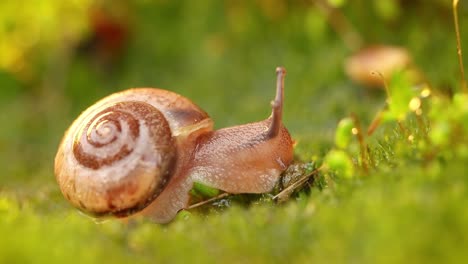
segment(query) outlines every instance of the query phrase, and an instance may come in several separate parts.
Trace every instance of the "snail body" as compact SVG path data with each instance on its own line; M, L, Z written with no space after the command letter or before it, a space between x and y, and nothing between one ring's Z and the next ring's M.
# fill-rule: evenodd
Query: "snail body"
M203 110L188 99L170 91L152 88L137 88L113 94L97 102L82 113L72 124L65 134L59 147L55 160L55 171L56 179L64 196L78 209L97 217L109 215L124 217L142 214L159 223L169 222L182 209L188 206L190 189L195 181L230 193L262 193L271 191L282 173L292 161L293 150L291 137L282 123L283 90L285 70L280 67L276 69L278 77L276 98L272 103L272 116L262 121L213 131L213 121Z

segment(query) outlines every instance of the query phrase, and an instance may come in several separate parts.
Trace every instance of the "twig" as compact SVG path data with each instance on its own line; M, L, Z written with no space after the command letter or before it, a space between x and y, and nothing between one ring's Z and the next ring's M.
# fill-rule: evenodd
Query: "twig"
M285 197L283 196L288 196L293 191L309 180L310 177L318 173L322 168L322 166L309 173L300 179L284 189L273 197L272 200L278 199L280 200Z
M216 196L206 200L196 203L191 205L186 208L188 210L196 208L204 205L216 200L226 197L230 195L230 193L223 193Z

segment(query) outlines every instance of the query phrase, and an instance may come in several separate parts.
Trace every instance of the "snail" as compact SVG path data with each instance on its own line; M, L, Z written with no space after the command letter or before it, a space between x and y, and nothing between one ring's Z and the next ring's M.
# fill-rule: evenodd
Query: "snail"
M166 223L171 221L181 209L188 207L190 190L196 182L231 193L263 193L271 191L279 179L280 175L292 162L293 154L293 142L288 131L282 123L285 69L279 66L276 70L277 76L276 98L271 102L272 114L266 120L217 130L213 130L213 122L205 111L186 98L170 91L153 88L135 88L113 94L102 99L83 112L72 124L63 137L55 158L55 176L63 195L73 206L86 213L95 217L111 216L124 217L143 215L158 223Z

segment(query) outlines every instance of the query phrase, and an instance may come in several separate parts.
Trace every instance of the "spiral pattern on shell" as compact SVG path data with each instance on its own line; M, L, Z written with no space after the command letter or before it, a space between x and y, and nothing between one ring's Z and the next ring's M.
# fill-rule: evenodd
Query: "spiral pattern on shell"
M124 216L140 210L146 206L160 194L170 178L172 168L176 158L176 152L175 141L172 135L170 127L163 114L152 105L141 101L122 101L106 104L98 104L82 113L66 133L56 157L55 166L57 180L65 197L74 205L82 210L95 215L103 215L110 214L120 216Z

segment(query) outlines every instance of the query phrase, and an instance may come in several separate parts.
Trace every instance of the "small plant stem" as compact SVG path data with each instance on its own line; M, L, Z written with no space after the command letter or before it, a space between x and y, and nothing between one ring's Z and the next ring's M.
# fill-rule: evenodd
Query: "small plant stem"
M214 201L217 200L224 198L230 195L230 193L223 193L216 196L206 200L196 203L191 205L186 208L188 210L196 208L204 205Z
M380 124L382 120L382 115L383 117L384 110L380 110L376 115L373 120L369 126L367 130L367 135L370 136L371 136L378 127Z
M376 72L371 72L371 74L376 74L381 78L384 85L384 87L387 97L387 104L390 104L391 100L391 95L388 84L386 80L384 75L380 72L378 71L374 71Z
M457 9L459 0L453 0L453 15L454 19L455 29L457 44L457 51L460 69L461 77L461 89L464 93L468 93L468 90L464 72L463 60L462 53L461 42L460 37L460 33L458 19L458 11Z
M368 173L368 166L366 158L366 154L367 150L362 131L361 125L358 117L354 114L355 113L351 114L351 118L353 119L354 125L356 129L357 133L355 134L358 140L360 148L360 152L361 156L362 166L366 174Z
M300 179L284 189L273 197L272 199L274 200L283 201L287 197L295 190L299 188L306 182L308 181L310 177L317 174L323 167L321 166L310 173L304 176Z

